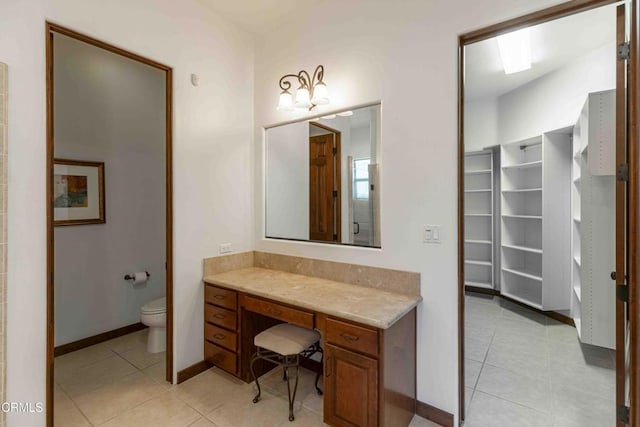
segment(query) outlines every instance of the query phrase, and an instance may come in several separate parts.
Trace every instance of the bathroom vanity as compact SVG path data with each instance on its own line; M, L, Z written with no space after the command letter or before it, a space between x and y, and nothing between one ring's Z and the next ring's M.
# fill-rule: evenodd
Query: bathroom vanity
M252 380L249 370L249 362L254 351L253 336L277 323L286 322L321 331L324 343L324 422L333 426L408 426L415 412L416 396L416 305L422 300L419 295L406 294L256 266L246 266L208 275L205 267L204 288L204 346L205 360L248 382ZM258 375L272 369L272 364L257 365ZM361 271L364 278L368 268Z

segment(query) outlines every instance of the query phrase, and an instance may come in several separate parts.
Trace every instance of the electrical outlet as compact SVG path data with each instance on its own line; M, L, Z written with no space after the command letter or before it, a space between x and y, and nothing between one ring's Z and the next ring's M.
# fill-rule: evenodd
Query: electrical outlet
M219 245L219 252L220 254L224 254L232 252L232 244L230 243L224 243Z
M423 242L426 243L437 244L441 243L441 225L424 225L422 232Z

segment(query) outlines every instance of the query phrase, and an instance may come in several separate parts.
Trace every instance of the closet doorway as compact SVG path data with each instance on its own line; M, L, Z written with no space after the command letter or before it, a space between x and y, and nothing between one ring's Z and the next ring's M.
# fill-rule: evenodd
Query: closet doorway
M459 36L459 404L460 420L469 426L502 425L625 426L640 423L637 368L638 348L636 272L638 207L637 62L630 60L637 51L638 1L586 1L568 3Z
M172 381L173 352L172 159L172 68L55 24L46 23L47 157L47 308L46 392L47 426L52 427L59 407L72 408L63 419L56 418L57 425L69 425L75 420L96 425L109 419L122 403L105 405L105 396L132 396L123 387L134 385L148 394Z

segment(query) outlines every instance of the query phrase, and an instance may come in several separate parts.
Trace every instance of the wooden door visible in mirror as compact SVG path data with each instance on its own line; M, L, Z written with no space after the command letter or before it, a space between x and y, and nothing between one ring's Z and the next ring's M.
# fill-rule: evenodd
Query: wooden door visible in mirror
M340 209L341 192L340 187L340 132L328 129L330 133L309 137L309 188L310 240L320 241L337 242L341 241L340 218L341 214Z

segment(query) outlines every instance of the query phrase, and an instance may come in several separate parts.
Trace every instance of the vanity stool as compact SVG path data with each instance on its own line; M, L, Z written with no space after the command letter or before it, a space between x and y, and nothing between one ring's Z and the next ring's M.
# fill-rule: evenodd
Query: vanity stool
M294 421L293 407L298 384L298 378L300 358L308 359L314 354L319 352L323 356L320 340L321 336L318 331L284 323L274 326L256 335L253 341L258 350L251 359L250 370L258 390L257 394L253 400L254 404L260 400L261 392L259 382L254 370L254 364L259 358L283 367L284 371L284 378L287 382L289 406L289 421ZM320 377L322 368L322 357L320 367L316 375L315 387L319 395L322 395L322 391L318 386L318 381ZM291 377L289 373L289 368L295 368L295 380L292 392L291 388Z

